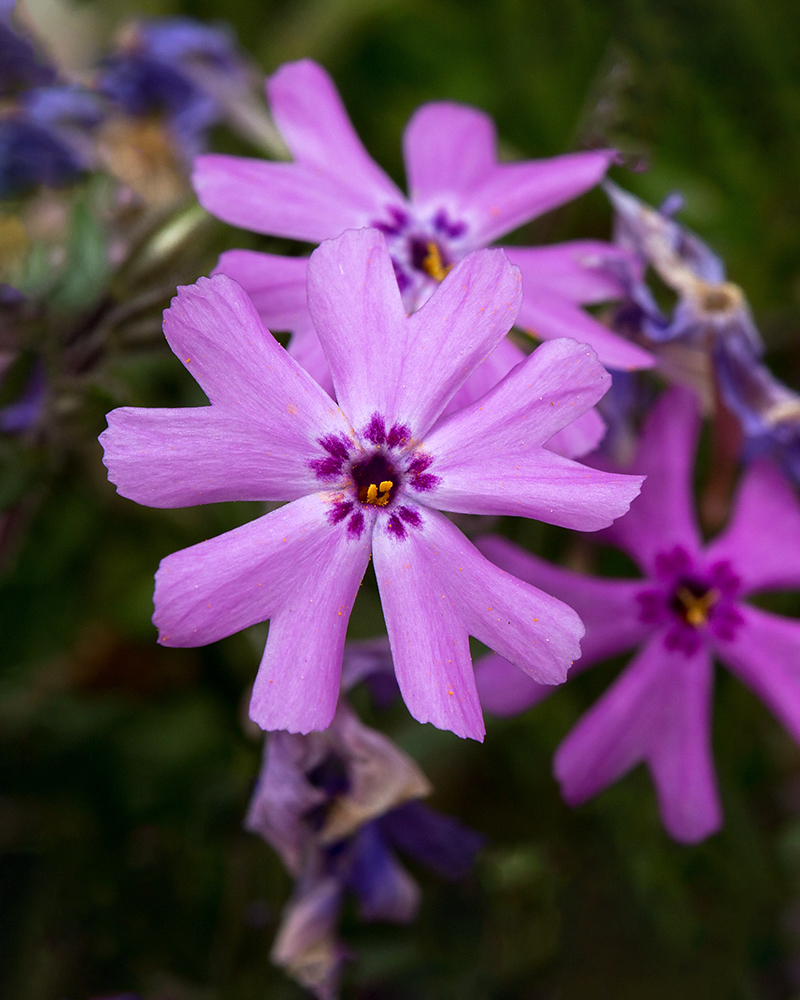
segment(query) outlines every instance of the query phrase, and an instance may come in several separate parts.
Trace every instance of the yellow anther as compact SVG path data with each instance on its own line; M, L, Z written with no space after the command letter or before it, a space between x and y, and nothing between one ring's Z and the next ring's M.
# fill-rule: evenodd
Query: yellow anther
M445 266L443 263L440 250L437 244L431 240L426 243L427 253L422 262L422 267L429 276L440 283L452 269L452 264Z
M696 596L686 587L680 587L676 595L685 608L684 617L687 623L695 627L699 627L707 622L709 611L719 598L719 591L713 589L700 596Z
M394 485L392 481L387 480L380 482L379 486L373 483L366 487L362 486L359 492L359 498L361 502L372 505L385 506L389 503L391 491Z

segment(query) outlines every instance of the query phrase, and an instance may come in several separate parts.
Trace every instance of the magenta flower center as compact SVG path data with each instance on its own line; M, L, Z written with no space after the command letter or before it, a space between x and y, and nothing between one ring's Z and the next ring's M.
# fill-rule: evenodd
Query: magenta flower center
M731 642L742 623L742 618L735 605L742 583L727 560L704 566L698 564L682 546L658 554L655 561L654 585L638 593L641 620L649 624L665 627L664 644L671 651L680 650L692 656L709 637Z
M401 476L388 456L382 452L377 452L367 459L351 466L350 473L356 487L358 501L363 504L381 507L388 506L401 484Z
M332 524L346 523L347 533L356 538L360 537L365 527L365 513L374 510L386 513L388 531L399 539L405 538L408 527L420 527L422 519L415 505L401 503L404 487L408 484L417 494L432 491L440 481L439 477L429 471L434 459L427 453L411 445L411 431L406 425L398 423L388 426L380 414L374 412L369 422L359 433L360 445L343 435L327 435L318 439L321 455L310 462L311 469L326 488L340 491L327 517Z
M417 297L424 291L430 292L447 274L464 253L458 243L467 231L467 224L461 220L451 220L445 208L439 208L428 218L417 218L405 209L391 206L386 209L389 222L384 219L370 223L385 234L399 287L407 306L418 307Z
M707 624L711 610L720 598L720 592L715 588L708 588L704 583L691 579L678 581L673 592L670 602L670 610L686 624L694 628L699 628Z

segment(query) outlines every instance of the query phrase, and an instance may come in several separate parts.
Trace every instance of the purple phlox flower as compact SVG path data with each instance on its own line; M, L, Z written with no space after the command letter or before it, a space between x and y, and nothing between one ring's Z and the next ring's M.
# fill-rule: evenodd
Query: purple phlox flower
M743 436L744 458L749 461L760 456L767 456L779 463L788 477L800 484L800 396L775 377L767 366L741 341L730 341L717 344L714 351L714 367L719 393L726 407L738 418Z
M96 97L79 87L58 84L55 70L39 61L30 42L16 33L7 22L7 17L0 11L0 96L13 98L0 112L0 198L16 197L41 185L58 186L73 182L90 164L91 158L87 132L99 121L99 103Z
M800 623L753 607L742 599L756 590L800 587L800 508L793 490L771 461L757 461L743 474L728 527L710 543L703 546L692 504L693 457L699 426L697 402L686 390L675 388L663 395L648 418L633 467L648 475L640 496L628 515L606 531L607 538L630 554L642 570L644 580L598 579L552 566L496 537L478 542L481 550L509 571L571 602L586 624L579 669L637 646L635 657L599 701L580 720L555 753L555 772L568 803L582 803L642 761L647 764L655 784L662 819L671 836L685 842L699 841L720 827L722 819L711 752L711 702L714 657L718 658L768 705L796 739L800 742ZM512 714L542 699L546 692L493 657L475 669L484 706L501 714Z
M669 197L659 211L607 180L603 186L615 210L614 236L618 245L638 257L643 267L649 265L678 296L672 315L667 319L656 304L647 286L643 283L641 270L629 272L627 300L620 309L616 322L628 332L637 321L644 336L657 343L679 339L702 347L718 339L742 339L757 354L764 349L742 289L726 280L724 263L697 235L675 221L671 215L683 205L679 196ZM622 272L626 263L625 257L600 265L625 283Z
M40 60L31 42L19 34L11 27L9 20L14 6L13 2L0 8L0 97L7 97L31 87L47 85L56 80L56 72L54 68Z
M164 645L199 646L270 618L271 625L251 704L251 717L263 728L306 732L329 725L338 698L343 644L353 600L372 555L400 689L413 717L479 740L484 732L467 640L471 634L546 684L560 682L577 653L582 626L570 608L493 567L440 511L527 516L582 530L597 530L625 512L642 479L593 470L541 447L555 432L595 404L611 380L590 348L564 339L543 344L475 404L442 418L446 403L512 325L520 297L520 275L499 250L477 252L460 261L420 311L406 315L383 233L360 229L326 242L311 255L308 280L309 307L330 365L338 406L269 334L242 288L222 274L181 290L164 317L169 344L206 391L212 406L189 409L117 409L102 437L110 477L122 495L153 507L173 507L235 499L291 501L254 522L165 558L156 577L155 618Z
M231 103L241 103L250 92L249 72L231 29L225 25L208 25L187 17L151 19L129 25L123 34L118 51L106 60L98 76L98 87L105 96L128 115L139 118L162 117L177 141L180 154L187 163L205 147L208 129L222 118Z
M172 135L176 150L189 162L205 146L206 134L218 117L217 107L213 98L196 87L179 69L144 55L128 54L108 57L98 77L97 88L111 103L132 118L162 119Z
M591 188L601 179L612 159L612 151L593 151L514 163L497 163L494 123L480 110L450 102L429 103L416 110L404 133L404 154L410 193L407 198L369 156L356 133L330 77L318 64L306 59L282 66L266 83L273 118L294 159L286 164L210 153L195 162L194 183L202 205L227 222L261 232L314 243L337 236L348 228L375 227L384 232L407 313L417 309L430 295L449 269L466 255ZM593 345L604 364L618 368L641 368L653 364L650 354L614 334L579 307L618 297L621 290L615 277L583 263L600 255L624 256L624 252L600 241L585 240L545 247L509 247L506 252L523 274L524 294L517 325L545 339L568 336ZM280 309L311 372L319 380L325 380L325 359L318 345L304 343L315 334L306 317L302 264L242 249L223 254L218 269L239 281L254 298L268 327L279 330L270 306L269 288L296 270L291 312L287 315L287 294L282 295ZM495 352L496 383L521 359L521 352L510 341L502 352Z
M98 97L80 86L54 85L31 89L21 96L15 105L0 122L0 198L15 197L41 185L56 187L74 182L83 171L91 167L94 161L92 133L102 118L102 109Z
M345 896L350 891L358 898L360 919L408 922L414 918L419 904L419 887L398 861L393 848L400 848L447 878L464 878L484 838L415 800L430 793L430 785L416 764L385 736L363 725L343 700L329 729L305 736L278 731L267 738L264 761L245 823L246 828L264 837L277 851L296 881L295 893L286 908L273 949L272 959L322 1000L336 997L341 967L349 952L338 938L338 925Z

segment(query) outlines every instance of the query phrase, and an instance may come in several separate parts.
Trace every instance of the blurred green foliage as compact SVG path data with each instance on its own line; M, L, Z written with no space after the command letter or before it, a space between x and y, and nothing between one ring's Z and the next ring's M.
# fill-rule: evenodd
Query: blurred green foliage
M291 884L267 846L240 829L261 748L241 723L265 630L197 650L160 649L150 622L152 578L160 557L254 517L254 504L155 512L122 500L105 480L96 438L112 405L192 405L198 389L158 340L158 314L178 281L192 280L224 246L280 245L209 223L204 264L191 275L179 256L158 272L164 288L141 303L139 352L127 355L113 338L90 378L85 357L63 370L77 313L130 302L105 269L105 225L85 193L74 198L67 254L52 290L50 373L83 404L52 415L50 441L27 450L11 437L0 440L1 494L19 543L7 550L0 589L0 995L15 1000L78 1000L132 989L150 1000L290 1000L304 994L269 964L269 948ZM641 769L577 812L564 807L549 771L552 752L571 724L612 678L617 662L589 672L520 720L491 724L483 747L411 722L401 705L378 717L362 697L358 708L418 759L436 786L435 804L490 836L472 880L453 889L415 870L426 891L420 920L410 928L360 925L348 910L343 933L359 959L348 969L344 995L365 1000L673 1000L788 1000L800 994L800 753L765 710L727 675L718 679L714 738L726 817L725 831L694 849L672 844L660 828L651 786ZM679 187L688 197L683 219L727 259L731 276L749 295L779 376L800 390L800 37L796 2L607 0L439 0L317 0L273 2L190 0L181 5L151 0L128 14L182 13L229 21L267 73L285 59L314 56L332 72L366 146L401 181L400 134L411 111L425 99L448 98L482 106L495 117L506 155L544 156L602 141L618 146L638 169L615 168L618 181L653 202ZM518 233L521 242L607 234L611 214L601 194L594 192ZM381 623L374 586L367 580L353 622L353 635L371 635ZM528 524L515 530L539 550L554 556L565 543L561 534ZM83 0L109 32L123 9L109 0ZM54 279L44 251L31 254L30 286ZM215 148L245 151L240 140L219 131ZM143 291L146 273L132 271L124 288ZM800 614L796 595L783 599L782 613Z

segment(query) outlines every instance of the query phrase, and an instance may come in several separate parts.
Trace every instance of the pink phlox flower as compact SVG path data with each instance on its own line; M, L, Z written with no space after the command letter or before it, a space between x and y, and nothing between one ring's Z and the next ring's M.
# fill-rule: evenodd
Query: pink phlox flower
M194 184L203 207L226 221L250 230L316 243L354 227L375 227L384 232L407 313L425 302L450 268L464 256L586 191L602 178L614 154L607 150L562 155L544 160L497 163L495 125L483 111L451 102L428 103L419 108L408 123L403 141L409 193L407 198L366 152L326 71L309 59L283 65L266 83L272 115L294 159L288 164L217 154L202 155L195 160ZM647 352L617 336L578 306L618 298L624 290L614 275L584 264L601 258L626 257L626 253L602 241L581 240L545 247L506 247L508 257L523 273L524 296L516 323L543 340L566 336L591 344L604 364L621 369L649 367L654 361ZM246 250L232 250L222 255L217 270L236 279L249 292L270 329L292 331L291 353L327 388L331 379L305 305L305 258L278 257ZM478 385L464 388L472 402L523 358L520 349L507 340L477 375Z
M272 339L240 285L221 275L182 289L165 314L164 332L173 349L207 393L212 406L183 409L120 408L109 415L109 429L101 436L110 477L122 495L151 506L172 507L236 499L290 502L258 520L165 558L157 572L154 620L164 645L203 645L270 618L271 627L251 702L251 717L263 728L306 732L329 725L337 703L345 632L357 590L372 555L400 690L414 717L480 740L484 730L467 640L471 634L545 683L559 683L578 654L582 625L570 608L503 572L484 559L440 510L476 514L514 514L582 530L598 530L623 513L639 490L641 478L593 470L541 447L560 429L594 405L611 380L590 348L564 339L543 344L476 404L441 418L450 397L506 334L519 306L520 278L501 250L479 251L457 265L418 313L405 313L383 233L358 229L324 244L310 257L308 302L331 369L339 405Z
M656 787L662 821L674 839L697 842L720 828L722 817L711 752L711 700L714 657L718 658L770 707L796 739L800 742L800 623L753 607L742 599L756 590L800 587L800 507L791 487L771 461L754 462L743 475L728 528L705 546L699 534L692 499L692 472L700 420L695 396L677 387L664 394L649 415L633 467L647 476L641 496L626 515L604 533L607 539L626 551L642 569L644 580L598 579L553 566L500 538L488 537L478 542L479 549L505 569L575 606L586 625L579 670L637 646L636 656L608 690L572 729L555 754L555 772L568 803L582 803L642 761L648 766ZM547 691L493 655L475 667L483 707L502 715L513 714L541 700Z

